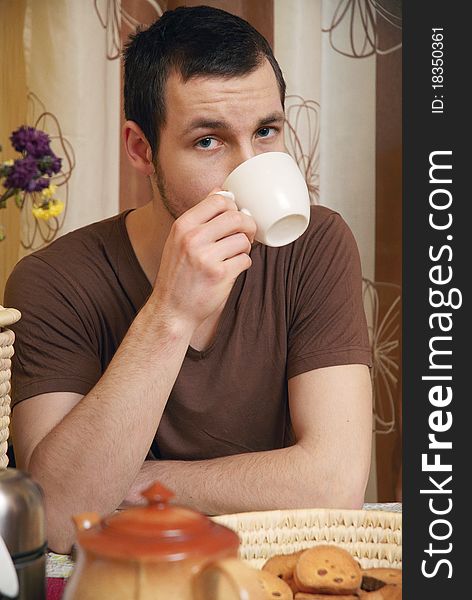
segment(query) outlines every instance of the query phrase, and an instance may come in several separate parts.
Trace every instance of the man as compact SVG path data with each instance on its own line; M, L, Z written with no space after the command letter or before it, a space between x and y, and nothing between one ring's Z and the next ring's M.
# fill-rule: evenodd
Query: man
M323 206L312 207L310 227L295 243L278 249L253 243L256 227L252 218L238 211L233 199L217 194L228 173L243 161L264 151L284 151L283 125L284 80L267 41L244 21L221 10L199 7L173 10L131 40L125 52L125 112L124 141L131 164L152 181L153 198L146 206L73 232L19 263L9 280L5 301L24 313L18 325L13 380L13 437L18 466L29 471L45 490L50 548L66 553L74 540L70 515L90 509L106 514L123 504L139 502L139 491L157 479L175 492L177 501L209 514L294 507L361 507L369 470L371 433L370 356L362 302L359 258L352 235L340 216Z

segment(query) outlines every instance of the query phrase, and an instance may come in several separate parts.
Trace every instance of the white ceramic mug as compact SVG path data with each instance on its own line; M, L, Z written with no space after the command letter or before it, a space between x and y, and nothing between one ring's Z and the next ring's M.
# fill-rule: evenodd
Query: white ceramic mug
M232 192L239 210L253 217L257 225L256 240L268 246L277 247L291 243L304 233L308 226L310 218L310 203L308 189L304 178L295 161L289 154L281 152L267 152L255 156L242 163L232 171L223 184L223 189Z

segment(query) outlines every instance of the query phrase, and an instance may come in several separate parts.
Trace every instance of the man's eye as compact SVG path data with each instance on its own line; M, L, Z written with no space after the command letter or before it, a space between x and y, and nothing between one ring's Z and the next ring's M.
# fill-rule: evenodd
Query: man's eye
M264 138L271 137L277 133L277 129L274 127L264 127L260 129L259 129L257 133L258 137Z
M203 149L213 149L216 147L217 141L212 137L207 137L200 140L196 143L196 146Z

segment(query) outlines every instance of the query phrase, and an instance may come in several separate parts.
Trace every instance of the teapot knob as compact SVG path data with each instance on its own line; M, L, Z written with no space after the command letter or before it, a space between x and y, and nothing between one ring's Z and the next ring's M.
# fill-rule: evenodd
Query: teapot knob
M156 482L148 488L141 492L141 495L148 500L149 504L165 506L171 498L175 495L174 493L159 482Z
M73 516L72 518L74 522L77 531L83 531L89 529L95 525L100 522L100 515L95 512L85 512Z

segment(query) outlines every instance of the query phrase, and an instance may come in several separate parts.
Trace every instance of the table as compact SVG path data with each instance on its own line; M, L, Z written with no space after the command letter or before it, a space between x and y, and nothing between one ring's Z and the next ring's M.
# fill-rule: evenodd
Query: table
M49 552L47 556L46 570L47 582L47 600L60 600L64 591L67 580L71 574L75 564L69 555L61 555ZM364 510L382 510L402 513L402 503L366 503L363 507Z

